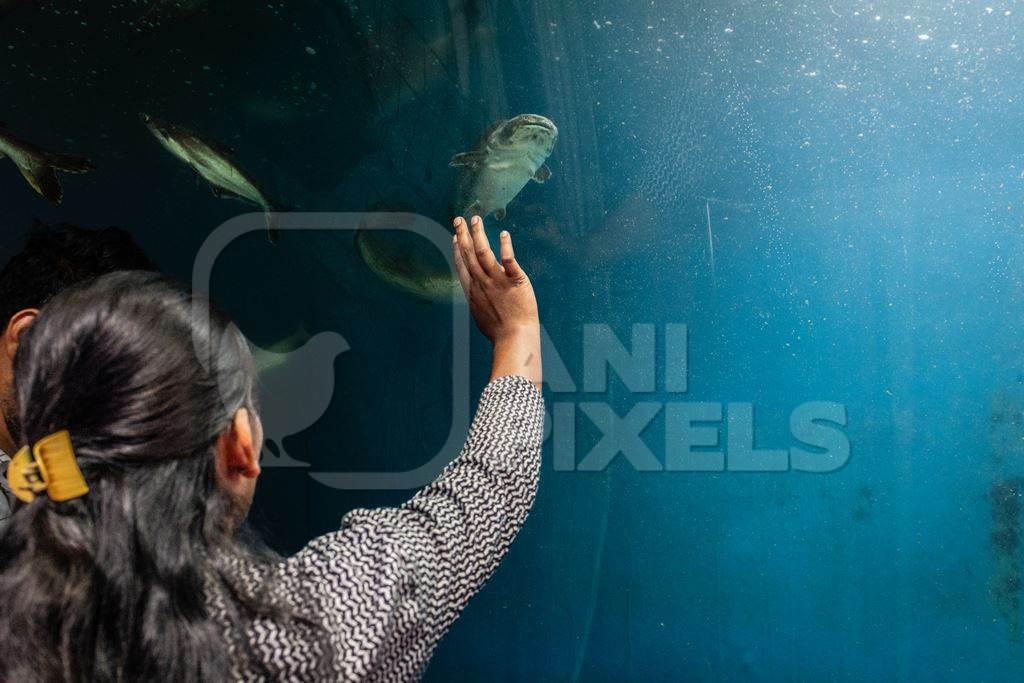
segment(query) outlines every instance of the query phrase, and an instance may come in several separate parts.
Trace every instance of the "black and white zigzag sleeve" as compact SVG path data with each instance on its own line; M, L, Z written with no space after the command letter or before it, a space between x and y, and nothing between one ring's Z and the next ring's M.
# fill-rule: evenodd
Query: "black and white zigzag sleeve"
M291 602L321 623L332 642L337 677L344 680L393 681L417 680L436 645L469 600L490 577L526 519L538 486L544 409L540 391L524 377L498 377L484 389L465 447L437 479L400 508L353 511L344 517L340 531L320 537L285 563L282 579L295 590ZM302 653L289 652L288 636L270 624L255 625L249 641L266 667L282 677L303 678L312 672L305 669Z

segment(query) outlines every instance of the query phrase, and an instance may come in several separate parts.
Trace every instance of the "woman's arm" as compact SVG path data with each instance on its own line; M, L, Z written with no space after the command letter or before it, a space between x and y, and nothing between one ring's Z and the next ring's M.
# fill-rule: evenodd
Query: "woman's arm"
M497 265L483 235L482 222L474 225L474 236L457 220L455 241L456 265L479 328L495 343L492 380L484 390L463 451L434 482L398 509L355 510L344 517L340 531L320 537L283 565L280 577L292 601L309 610L331 639L336 678L367 680L412 680L419 676L438 642L469 600L490 577L523 524L537 492L544 412L539 386L541 379L539 324L532 287L514 259L510 237L502 233L502 265ZM280 657L267 663L280 678L297 673L302 661Z

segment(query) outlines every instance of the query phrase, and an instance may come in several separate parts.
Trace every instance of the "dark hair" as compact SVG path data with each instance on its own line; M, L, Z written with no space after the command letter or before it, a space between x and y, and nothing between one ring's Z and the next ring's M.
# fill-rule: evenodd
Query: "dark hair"
M40 308L58 293L71 286L117 270L156 270L154 265L126 231L116 227L87 229L68 224L48 226L37 223L30 233L27 244L0 269L0 333L14 314L23 309Z
M278 608L247 592L241 573L259 566L259 560L234 542L230 524L238 510L217 485L214 455L217 440L239 408L252 405L254 370L245 338L224 315L193 316L193 298L154 273L120 272L73 287L55 296L28 330L15 357L15 383L25 444L66 428L90 491L83 497L58 504L44 495L16 510L0 540L0 680L224 680L231 667L223 625L211 618L207 599L213 589L231 597L230 620L275 615Z

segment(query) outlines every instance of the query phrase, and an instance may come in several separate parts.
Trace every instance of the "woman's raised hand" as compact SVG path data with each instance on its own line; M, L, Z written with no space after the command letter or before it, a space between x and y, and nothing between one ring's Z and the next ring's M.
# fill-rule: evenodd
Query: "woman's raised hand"
M495 257L485 233L482 218L474 216L470 227L461 217L454 220L455 234L453 241L454 260L458 276L478 328L495 346L493 377L512 374L525 376L539 385L541 378L540 349L540 325L536 297L530 280L516 260L510 234L504 230L500 236L500 264Z

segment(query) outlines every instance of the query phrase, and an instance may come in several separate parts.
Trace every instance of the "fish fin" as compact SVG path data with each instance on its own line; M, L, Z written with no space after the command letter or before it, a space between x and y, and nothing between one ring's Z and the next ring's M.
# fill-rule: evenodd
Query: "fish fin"
M280 218L275 210L267 213L265 215L267 223L267 237L270 244L275 245L277 244L279 236L279 230Z
M47 153L44 157L44 163L58 170L70 173L84 173L93 170L95 168L89 159L83 156L54 153Z
M32 167L21 167L20 170L23 176L38 194L54 204L60 204L62 199L62 189L53 167L45 164L38 164Z
M477 215L481 215L483 207L479 200L475 200L470 206L466 208L465 214L470 216Z
M499 208L494 211L494 215L497 220L501 221L505 219L506 215L506 208Z
M552 175L550 168L546 164L542 164L538 169L534 175L532 179L539 183L543 183L549 179Z
M211 183L208 183L214 196L218 198L233 199L241 201L251 201L235 193L218 186ZM199 175L197 178L201 178Z
M457 154L453 156L449 163L450 166L455 167L463 166L474 167L481 165L484 161L486 157L485 153L475 151L473 152L466 152Z
M272 203L265 206L265 211L268 231L267 236L270 243L276 245L279 237L279 228L281 220L281 214L292 213L300 211L299 207L290 204Z

